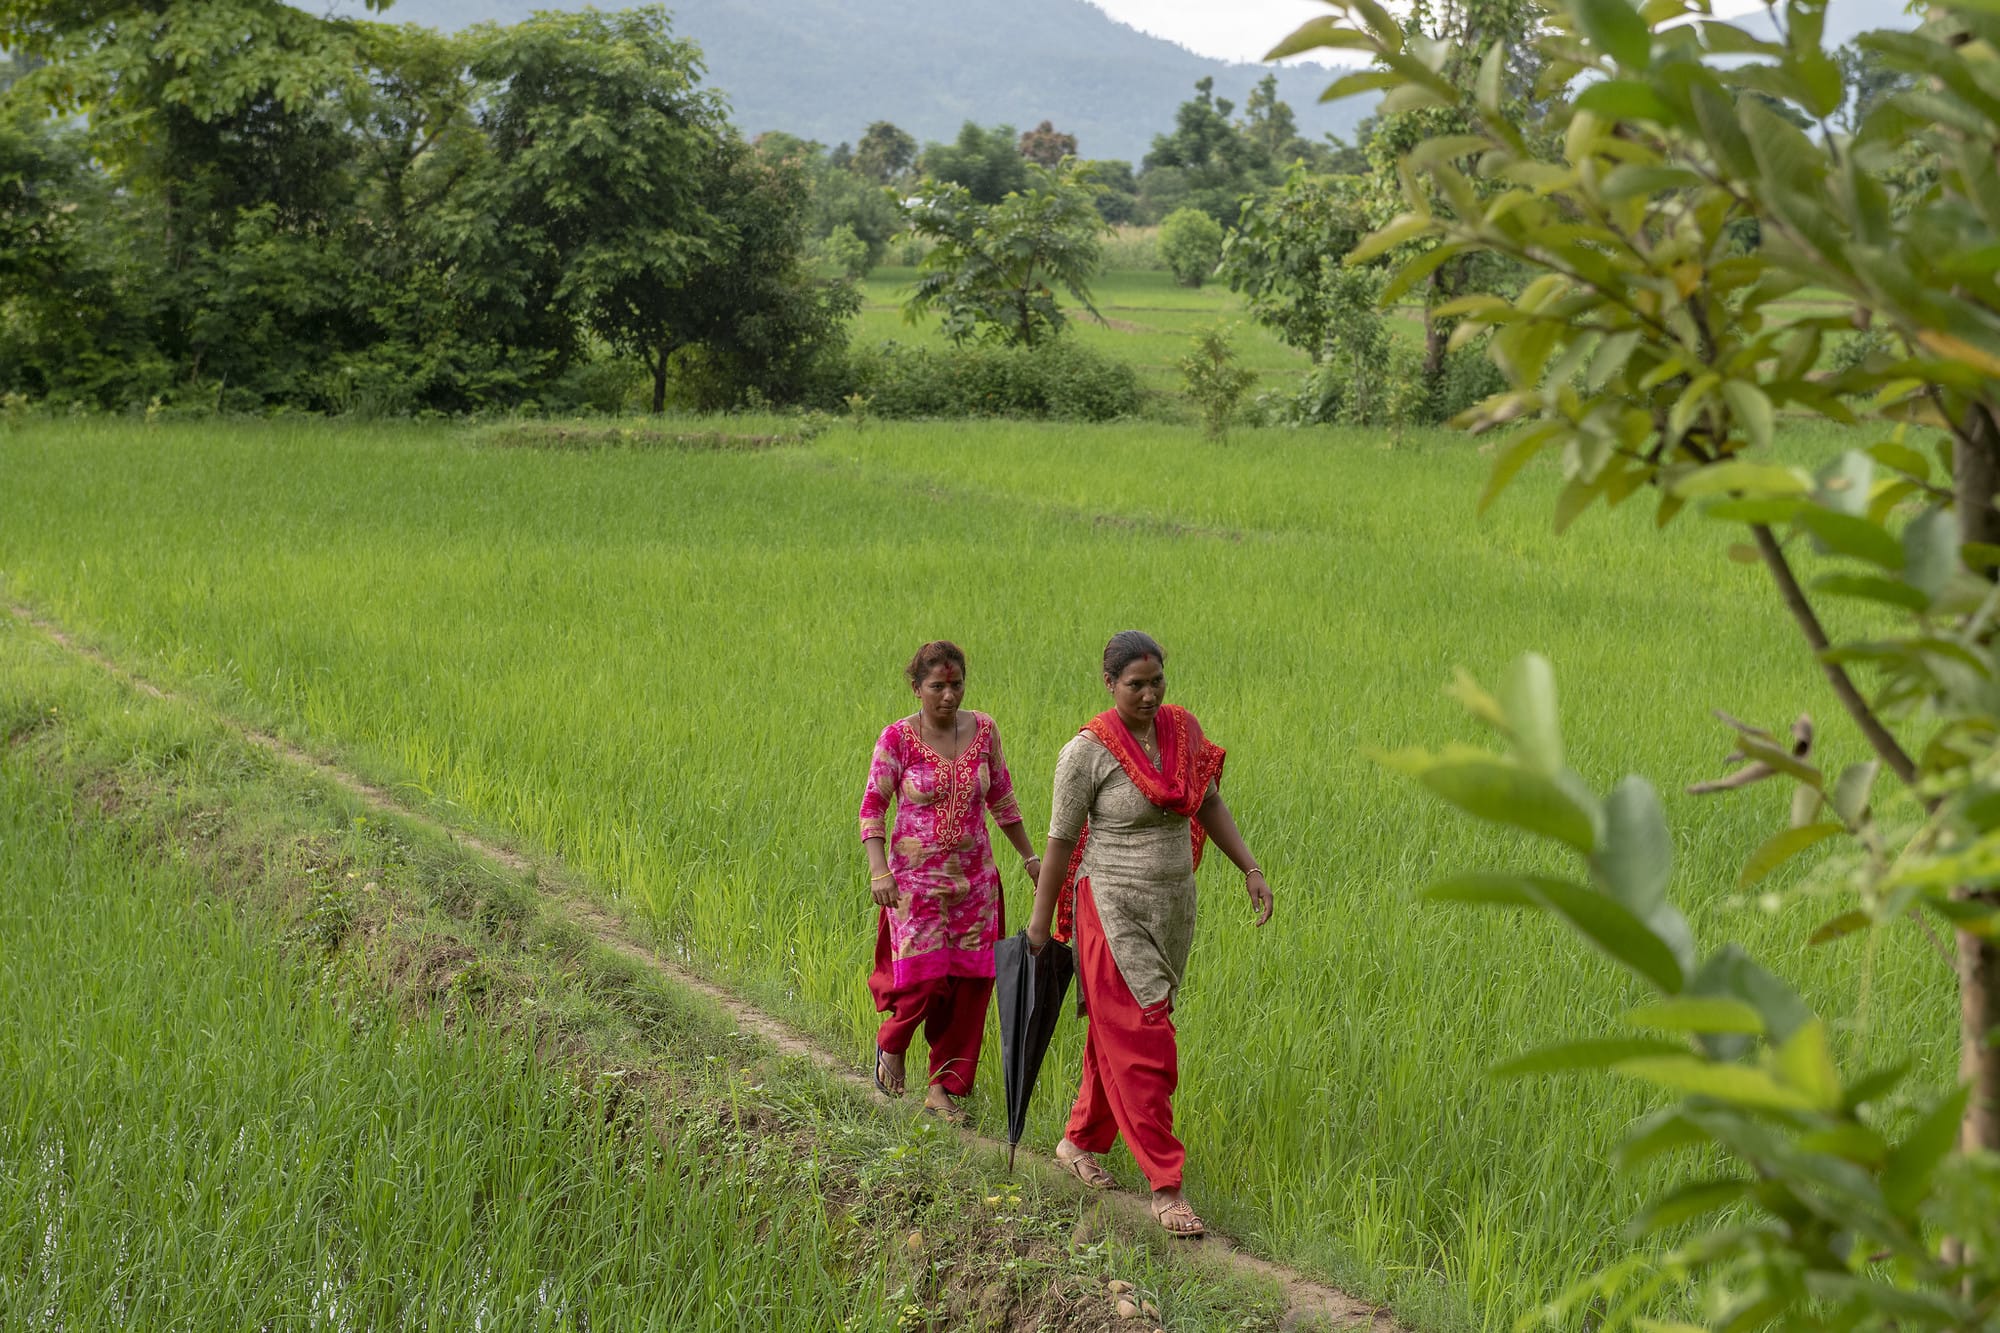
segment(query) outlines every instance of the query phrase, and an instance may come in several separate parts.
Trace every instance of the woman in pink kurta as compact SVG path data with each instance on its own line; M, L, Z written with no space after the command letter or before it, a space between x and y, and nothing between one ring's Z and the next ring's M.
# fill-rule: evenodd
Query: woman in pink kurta
M1025 831L995 724L987 715L962 708L966 662L960 649L945 640L921 647L906 672L920 705L916 714L889 724L877 741L860 810L860 831L871 869L871 896L880 907L875 967L868 982L879 1010L887 1014L877 1036L876 1083L887 1096L904 1092L904 1055L919 1025L931 1050L927 1108L955 1122L964 1115L952 1099L971 1093L995 971L993 950L1003 927L1004 899L985 824L989 813L1021 856L1031 884L1041 869ZM893 837L886 826L890 805L895 807Z

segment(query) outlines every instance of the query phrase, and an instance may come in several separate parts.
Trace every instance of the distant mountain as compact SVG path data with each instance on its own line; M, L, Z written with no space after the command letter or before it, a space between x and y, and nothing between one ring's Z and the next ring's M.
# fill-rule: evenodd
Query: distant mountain
M1030 128L1045 119L1077 137L1082 156L1139 161L1201 77L1213 76L1217 95L1242 104L1267 67L1213 60L1119 23L1085 0L681 0L670 4L677 34L695 40L704 51L711 85L727 94L737 125L751 135L776 128L830 144L856 141L868 123L886 118L923 140L949 140L965 120ZM398 0L385 19L452 30L484 20L514 23L536 10L583 8L583 0ZM1365 96L1324 107L1316 99L1333 76L1316 66L1278 68L1281 95L1294 107L1302 134L1349 133L1373 104ZM359 14L358 0L292 0L303 8ZM621 8L620 0L596 0L600 9Z

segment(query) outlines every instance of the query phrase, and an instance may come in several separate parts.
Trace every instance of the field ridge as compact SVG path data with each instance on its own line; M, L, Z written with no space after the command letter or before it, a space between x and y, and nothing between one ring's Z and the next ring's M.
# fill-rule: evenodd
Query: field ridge
M10 598L7 612L66 652L152 699L179 703L217 721L246 742L334 784L371 809L429 829L480 858L531 879L545 895L556 900L564 914L601 945L662 975L669 983L699 995L724 1011L742 1029L767 1043L780 1055L802 1058L839 1083L864 1094L873 1093L868 1074L783 1021L636 940L616 914L587 899L567 871L451 825L398 799L394 794L327 759L205 703L163 688L101 651L81 642L50 618ZM1176 1246L1174 1251L1211 1262L1236 1276L1277 1284L1287 1305L1281 1327L1294 1328L1319 1323L1335 1328L1404 1333L1389 1311L1248 1250L1244 1244L1211 1227L1201 1244ZM1139 1244L1152 1238L1155 1227L1142 1196L1129 1190L1094 1198L1100 1216L1113 1221ZM1003 1152L1006 1142L970 1128L956 1132L968 1146ZM1067 1183L1068 1177L1030 1156L1043 1176Z

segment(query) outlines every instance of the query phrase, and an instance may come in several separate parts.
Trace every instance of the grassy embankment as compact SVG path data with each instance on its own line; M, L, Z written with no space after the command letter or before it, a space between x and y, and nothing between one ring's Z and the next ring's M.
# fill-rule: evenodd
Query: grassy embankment
M1433 874L1516 856L1514 840L1449 815L1364 759L1363 749L1477 738L1438 690L1459 664L1490 680L1531 646L1556 662L1574 764L1600 789L1637 770L1667 791L1680 857L1674 884L1705 943L1739 937L1823 1004L1856 1059L1914 1056L1926 1081L1950 1076L1953 1022L1948 976L1904 933L1822 950L1804 944L1823 905L1742 903L1730 892L1741 860L1784 816L1777 789L1703 801L1672 794L1719 769L1727 741L1710 708L1774 724L1813 707L1829 763L1860 752L1755 571L1724 559L1725 534L1688 517L1660 536L1638 506L1548 534L1552 474L1534 473L1484 522L1471 517L1485 461L1462 439L1425 435L1398 452L1356 434L1248 432L1217 448L1180 429L967 424L840 428L807 446L756 453L496 451L442 429L229 425L184 429L50 422L0 437L0 558L11 589L142 668L347 761L452 820L542 847L643 914L663 945L864 1059L873 1019L861 984L873 938L852 814L874 732L909 705L897 667L920 639L950 634L971 653L971 703L1000 719L1032 826L1045 820L1050 764L1062 741L1103 702L1091 667L1107 632L1139 624L1170 646L1173 689L1231 752L1228 792L1280 898L1277 921L1253 933L1236 879L1219 860L1204 871L1205 916L1183 1005L1181 1124L1191 1148L1190 1189L1213 1220L1434 1328L1496 1328L1621 1247L1616 1228L1641 1189L1604 1165L1617 1131L1648 1104L1631 1086L1580 1077L1496 1085L1479 1072L1494 1060L1596 1027L1628 994L1612 970L1544 923L1418 906L1414 891ZM1031 1142L1047 1148L1080 1039L1062 1032ZM979 1112L993 1126L999 1101L988 1063Z
M1134 1281L1174 1328L1275 1328L1278 1294L1132 1250L1095 1230L1077 1241L1074 1195L969 1156L927 1124L877 1114L804 1062L778 1058L719 1014L579 929L547 887L471 856L423 825L383 815L241 738L195 706L140 697L0 613L0 1068L0 1327L37 1328L616 1328L852 1330L1029 1325L1102 1328L1113 1322L1107 1275Z

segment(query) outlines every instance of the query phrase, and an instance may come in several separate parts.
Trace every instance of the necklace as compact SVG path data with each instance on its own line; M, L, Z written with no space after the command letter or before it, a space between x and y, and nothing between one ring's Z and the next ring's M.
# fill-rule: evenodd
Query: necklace
M959 755L945 755L945 746L956 744L960 730L957 718L954 714L951 730L940 745L932 745L927 734L928 721L921 707L917 715L919 738L926 746L932 748L940 757L954 761Z
M1142 750L1157 768L1160 761L1156 727L1150 734L1144 737L1135 737Z

